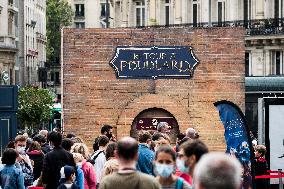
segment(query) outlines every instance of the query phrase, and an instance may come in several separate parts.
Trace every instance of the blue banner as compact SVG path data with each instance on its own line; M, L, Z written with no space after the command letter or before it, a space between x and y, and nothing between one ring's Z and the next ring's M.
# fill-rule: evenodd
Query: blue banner
M244 173L243 178L244 179L243 186L244 189L250 188L252 186L251 165L251 161L253 157L251 141L249 135L246 121L244 115L238 106L231 102L227 101L220 101L213 104L218 109L220 118L224 126L225 132L224 134L227 147L226 152L237 158L242 164L244 169Z
M162 78L189 78L193 76L193 72L199 61L194 55L192 47L186 46L155 46L151 47L147 46L134 47L128 46L118 46L114 56L110 62L110 64L114 69L117 75L117 78L131 79Z

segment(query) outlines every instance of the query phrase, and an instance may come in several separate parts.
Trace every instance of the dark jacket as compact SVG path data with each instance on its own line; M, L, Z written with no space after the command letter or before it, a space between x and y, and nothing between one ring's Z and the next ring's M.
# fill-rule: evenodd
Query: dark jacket
M40 176L42 170L42 166L44 157L44 155L41 151L35 150L27 153L29 156L30 160L33 160L34 164L33 169L34 180L38 179Z
M57 189L67 189L67 187L63 184L62 184L58 186ZM77 184L72 184L71 189L80 189L79 186L75 185Z
M45 154L51 151L50 146L48 143L46 143L42 145L41 148L43 153Z
M72 154L66 151L61 147L59 147L55 148L46 154L43 161L42 178L42 182L46 185L46 189L54 189L58 187L59 186L60 172L61 167L68 165L73 166L75 170L75 166L76 167Z
M266 159L262 157L254 159L254 165L255 171L254 169L255 175L256 176L263 175L267 175L268 173L267 174L268 169L268 165ZM256 189L267 189L269 184L269 180L267 179L256 179L255 183L256 185Z

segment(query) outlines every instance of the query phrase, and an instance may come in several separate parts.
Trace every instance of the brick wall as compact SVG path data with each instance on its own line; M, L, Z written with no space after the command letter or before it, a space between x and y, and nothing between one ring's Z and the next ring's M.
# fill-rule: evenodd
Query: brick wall
M211 28L207 29L183 28L143 28L139 29L131 28L109 29L86 29L82 30L72 29L65 29L63 41L63 110L65 132L73 132L82 137L90 145L99 133L101 124L110 124L116 127L115 132L118 138L129 134L133 119L143 110L155 107L164 109L171 113L177 120L182 133L189 127L193 127L198 130L202 140L206 142L211 150L225 150L224 130L217 111L213 103L220 100L228 100L234 102L244 110L244 56L245 52L244 45L244 30L240 28ZM155 80L145 79L117 79L114 70L109 64L117 45L122 46L192 46L195 54L200 62L195 71L192 79L159 79Z

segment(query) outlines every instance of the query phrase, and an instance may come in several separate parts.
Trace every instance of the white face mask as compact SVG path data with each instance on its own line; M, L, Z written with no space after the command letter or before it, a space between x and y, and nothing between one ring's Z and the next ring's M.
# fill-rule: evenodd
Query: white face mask
M21 154L25 154L25 151L26 147L25 146L21 147L22 146L18 146L16 147L16 151L17 151Z

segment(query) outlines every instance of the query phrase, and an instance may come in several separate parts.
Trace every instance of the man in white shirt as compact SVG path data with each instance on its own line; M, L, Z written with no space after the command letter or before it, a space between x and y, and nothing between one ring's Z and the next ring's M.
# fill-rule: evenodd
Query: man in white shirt
M109 142L109 138L106 136L100 136L98 140L99 150L96 151L91 157L92 162L93 162L96 175L97 189L101 180L104 166L106 161L105 152L106 147Z

